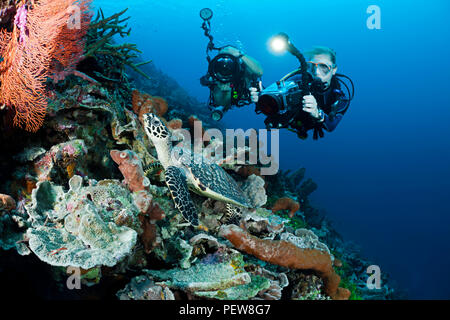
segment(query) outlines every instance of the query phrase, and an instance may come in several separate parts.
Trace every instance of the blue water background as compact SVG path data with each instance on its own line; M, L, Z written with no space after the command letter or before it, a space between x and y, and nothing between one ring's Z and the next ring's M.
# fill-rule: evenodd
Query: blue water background
M94 0L95 4L102 7L107 15L128 7L132 32L127 41L137 43L145 59L152 59L157 66L175 79L193 96L206 103L208 90L200 86L199 79L207 70L205 51L207 40L200 27L199 9L209 6L214 12L211 29L217 45L233 44L261 62L264 69L263 83L267 86L299 65L291 55L275 56L268 51L267 40L280 30L289 34L294 44L301 50L317 45L329 46L337 52L338 71L352 77L356 86L356 96L349 110L335 132L318 141L301 141L293 134L285 131L280 133L280 164L283 169L307 168L307 176L312 178L320 187L310 196L314 205L325 210L339 232L362 247L366 256L374 261L404 288L408 290L410 298L450 298L450 97L450 55L448 14L450 2L446 0L419 1L345 0L336 1L200 0L193 1L171 0L160 1L138 0ZM229 128L263 128L263 117L254 115L252 106L228 112L223 120ZM381 8L381 30L369 30L366 25L368 6L374 4Z

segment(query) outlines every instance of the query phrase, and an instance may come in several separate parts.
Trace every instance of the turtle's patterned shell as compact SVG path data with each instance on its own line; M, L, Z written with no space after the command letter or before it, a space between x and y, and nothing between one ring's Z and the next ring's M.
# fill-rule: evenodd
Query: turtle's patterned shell
M190 173L193 175L194 179L200 181L199 187L202 191L208 193L208 188L222 196L224 201L231 200L240 204L241 206L249 208L250 206L246 197L233 178L222 168L216 164L203 161L193 161L187 166L186 166Z

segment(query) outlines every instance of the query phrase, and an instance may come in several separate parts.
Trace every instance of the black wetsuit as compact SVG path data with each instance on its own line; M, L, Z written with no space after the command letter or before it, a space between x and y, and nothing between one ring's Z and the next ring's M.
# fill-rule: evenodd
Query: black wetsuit
M334 76L330 82L330 87L326 90L322 92L313 92L312 94L316 99L318 106L324 113L324 121L320 122L314 118L307 112L301 111L291 126L300 138L304 139L308 136L307 131L314 129L314 138L323 137L323 129L329 132L333 131L338 125L349 106L349 99L341 89L339 81ZM290 78L289 80L297 81L301 81L301 76L297 75Z

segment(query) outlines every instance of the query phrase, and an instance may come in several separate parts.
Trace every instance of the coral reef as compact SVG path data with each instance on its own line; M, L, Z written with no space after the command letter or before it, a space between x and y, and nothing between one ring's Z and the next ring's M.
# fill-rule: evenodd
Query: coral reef
M260 292L264 290L268 290L270 286L270 281L262 276L246 272L244 268L244 264L241 255L232 251L222 251L212 255L208 255L204 258L194 265L187 269L177 269L158 271L148 270L147 274L151 277L158 280L163 280L163 283L172 289L183 290L194 296L198 297L222 300L240 300L253 298Z
M318 187L302 167L294 172L282 171L273 176L261 176L261 166L237 160L255 156L257 151L248 145L233 149L234 153L227 158L222 154L211 155L207 160L220 166L237 183L228 185L241 191L251 204L230 217L230 209L223 201L192 193L191 199L199 214L200 227L191 227L175 207L165 182L166 178L155 147L144 132L142 115L149 112L157 114L172 132L184 127L192 132L200 123L202 132L217 125L211 122L205 107L153 64L139 60L135 44L114 42L117 38L126 37L130 32L124 17L125 10L106 18L101 10L91 23L90 1L81 0L81 28L78 33L60 24L56 14L74 2L70 0L45 1L29 7L0 2L0 49L3 59L0 63L1 99L7 108L0 112L0 145L0 270L19 268L24 275L34 271L45 278L49 289L41 297L98 298L136 300L208 299L223 300L342 299L393 298L395 294L383 273L383 288L372 292L365 287L365 268L372 263L362 258L355 245L346 243L333 228L325 213L312 205L308 198ZM82 289L74 294L63 285L73 267L80 270ZM8 126L11 116L32 133ZM24 292L43 292L35 288L40 284L31 280L22 282L33 289ZM223 145L215 139L201 143L212 149ZM42 38L50 32L48 47L42 48ZM37 46L34 53L26 50L29 45ZM60 15L61 19L71 14L69 9ZM184 144L187 153L193 146ZM40 24L44 16L49 20Z
M329 297L328 297L322 293L323 281L318 277L312 274L294 273L289 274L290 283L294 284L291 289L291 300L329 300Z

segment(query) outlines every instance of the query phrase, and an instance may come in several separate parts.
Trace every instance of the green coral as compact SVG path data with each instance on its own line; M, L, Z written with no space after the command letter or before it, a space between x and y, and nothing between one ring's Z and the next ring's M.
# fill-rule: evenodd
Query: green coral
M348 300L364 300L361 291L357 286L350 278L353 272L351 267L340 254L335 251L331 250L332 254L341 261L342 266L338 268L335 268L335 272L341 277L341 281L339 285L341 287L350 290L351 294Z
M288 221L285 225L294 228L294 230L304 228L308 229L310 228L306 221L300 216L298 215L294 215L291 219L288 214L288 210L281 210L275 213L275 214Z
M349 300L365 300L362 298L361 291L354 282L353 282L348 278L341 278L341 281L339 285L340 287L348 289L351 293Z

